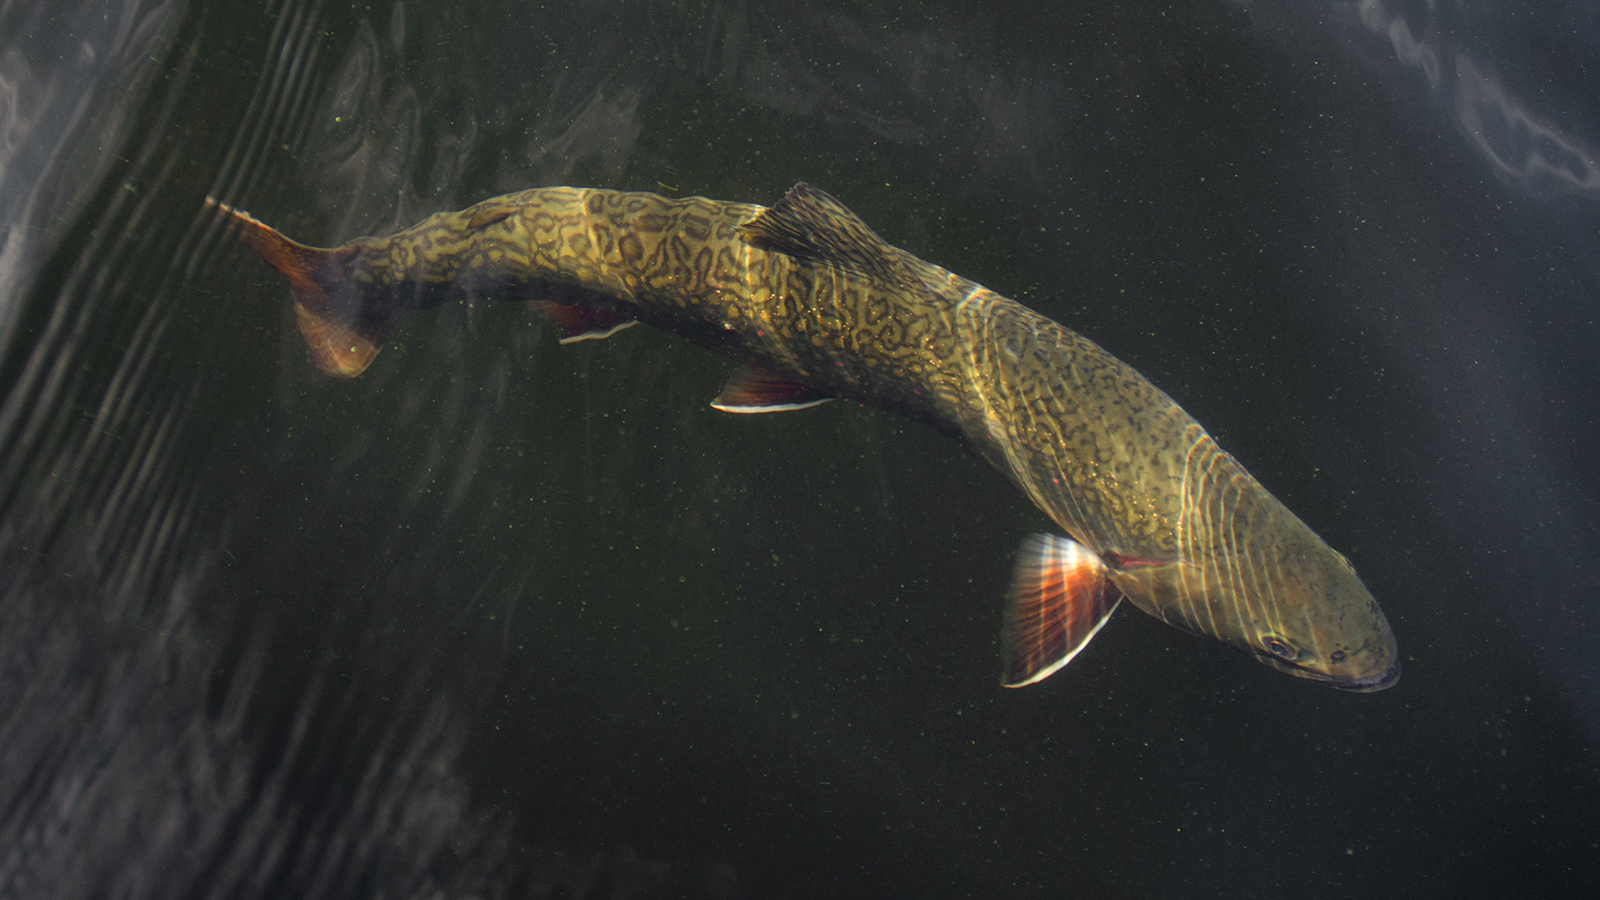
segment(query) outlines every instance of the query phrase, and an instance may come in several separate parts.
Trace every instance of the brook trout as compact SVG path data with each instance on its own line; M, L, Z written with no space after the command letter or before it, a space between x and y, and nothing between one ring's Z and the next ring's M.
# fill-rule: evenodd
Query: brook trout
M1006 475L1068 535L1034 535L1022 547L1004 621L1002 684L1015 687L1040 681L1073 659L1124 599L1168 624L1223 642L1278 670L1355 692L1384 690L1401 675L1395 640L1383 613L1349 563L1268 492L1167 395L1095 343L1010 299L890 245L833 197L802 182L774 206L569 187L534 189L487 200L462 211L439 213L402 232L322 250L296 243L243 212L208 199L239 224L241 238L290 282L300 329L321 369L352 378L368 367L401 316L469 295L540 302L570 341L607 336L637 321L671 331L740 364L712 405L727 412L775 412L842 398L905 415L954 436Z

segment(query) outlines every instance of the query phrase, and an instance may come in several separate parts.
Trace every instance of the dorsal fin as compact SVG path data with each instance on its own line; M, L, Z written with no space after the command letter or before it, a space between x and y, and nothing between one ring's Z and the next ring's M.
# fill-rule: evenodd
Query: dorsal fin
M883 240L862 220L831 195L805 182L799 182L778 202L739 227L745 240L754 247L785 254L807 262L831 264L893 284L914 284L915 279L904 258L904 253Z

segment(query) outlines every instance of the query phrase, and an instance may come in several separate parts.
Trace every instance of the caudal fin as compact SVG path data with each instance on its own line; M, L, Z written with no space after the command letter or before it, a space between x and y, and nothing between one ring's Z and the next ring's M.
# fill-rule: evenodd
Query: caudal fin
M344 250L311 247L292 241L247 213L207 196L206 203L231 217L238 225L240 239L285 277L294 291L297 324L318 366L330 374L348 378L356 377L369 366L381 347L388 330L387 322L367 321L352 304L335 302L329 292L330 282L337 282Z

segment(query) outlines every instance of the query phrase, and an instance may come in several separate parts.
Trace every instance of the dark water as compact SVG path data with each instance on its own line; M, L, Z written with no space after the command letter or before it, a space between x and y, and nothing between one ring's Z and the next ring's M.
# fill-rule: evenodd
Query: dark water
M1173 4L92 2L0 2L0 894L9 897L1576 897L1600 894L1600 508L1596 298L1600 293L1600 17L1588 4L1213 1ZM408 319L369 373L350 383L318 374L296 335L285 288L203 210L209 192L311 243L333 244L528 185L571 183L771 202L799 178L822 184L898 245L1028 303L1097 340L1169 392L1359 569L1396 627L1407 675L1380 695L1348 695L1290 678L1126 609L1063 673L1028 691L997 687L999 609L1017 543L1049 524L997 475L923 427L845 403L785 416L731 417L707 408L729 366L669 335L639 330L565 348L530 310L484 301Z

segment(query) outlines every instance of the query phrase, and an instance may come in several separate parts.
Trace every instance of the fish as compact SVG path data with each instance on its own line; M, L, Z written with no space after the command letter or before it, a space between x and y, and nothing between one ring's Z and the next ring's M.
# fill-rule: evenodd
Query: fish
M1394 685L1402 673L1396 642L1385 615L1350 563L1272 495L1164 392L1099 345L1034 310L888 243L831 194L802 181L772 205L591 188L541 187L488 199L460 211L442 212L387 237L362 237L328 249L299 244L232 205L206 198L242 241L289 281L297 324L318 367L333 375L353 379L369 366L403 316L473 295L532 302L553 319L565 342L606 338L638 322L672 332L737 364L710 406L729 413L781 413L842 399L906 416L954 437L1008 478L1063 532L1028 536L1018 555L1002 621L1001 684L1014 688L1042 681L1079 655L1124 600L1169 625L1231 646L1273 669L1351 692L1374 692Z

